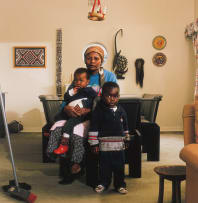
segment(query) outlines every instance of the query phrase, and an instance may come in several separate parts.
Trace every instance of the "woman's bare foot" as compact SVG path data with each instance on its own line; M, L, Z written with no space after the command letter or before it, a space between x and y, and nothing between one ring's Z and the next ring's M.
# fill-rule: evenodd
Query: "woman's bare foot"
M76 174L80 172L81 170L81 168L79 164L76 163L72 165L71 172L72 174Z

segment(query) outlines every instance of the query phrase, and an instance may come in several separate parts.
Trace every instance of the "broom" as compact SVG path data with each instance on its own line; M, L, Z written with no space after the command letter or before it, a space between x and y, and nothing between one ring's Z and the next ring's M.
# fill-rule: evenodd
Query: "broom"
M25 201L29 203L33 203L36 200L37 196L29 191L24 189L20 187L16 173L16 169L14 161L13 155L10 138L8 127L5 110L3 102L2 92L0 86L0 106L2 111L2 115L4 123L6 134L8 142L9 149L11 162L13 171L14 179L15 184L12 183L12 184L7 187L7 191L11 196L16 198L17 199ZM23 184L27 186L29 184ZM5 185L4 188L5 190Z

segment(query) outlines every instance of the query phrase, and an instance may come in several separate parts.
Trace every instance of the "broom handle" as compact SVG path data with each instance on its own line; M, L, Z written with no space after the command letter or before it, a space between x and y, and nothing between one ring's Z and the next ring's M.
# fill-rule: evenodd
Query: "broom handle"
M18 191L20 190L19 187L19 185L16 173L16 169L14 161L12 149L11 144L9 132L7 122L5 110L3 102L2 92L1 90L1 86L0 88L0 104L2 111L2 115L4 123L6 134L8 142L9 149L10 153L11 162L13 170L13 173L15 181L16 186Z

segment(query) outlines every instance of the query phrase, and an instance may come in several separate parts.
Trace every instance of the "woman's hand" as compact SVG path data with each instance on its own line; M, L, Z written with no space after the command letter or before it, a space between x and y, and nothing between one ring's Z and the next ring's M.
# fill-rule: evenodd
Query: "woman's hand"
M88 114L91 110L92 109L84 108L80 108L79 105L76 105L75 108L75 110L80 116Z
M89 113L90 111L91 113L91 109L86 108L82 108L81 111L82 111L82 115L85 115Z
M79 112L75 109L76 108L72 106L68 106L68 105L64 107L64 112L70 117L76 117L80 116Z
M76 117L88 114L91 110L92 109L84 108L80 108L77 104L75 107L69 106L68 105L64 107L64 112L70 117Z

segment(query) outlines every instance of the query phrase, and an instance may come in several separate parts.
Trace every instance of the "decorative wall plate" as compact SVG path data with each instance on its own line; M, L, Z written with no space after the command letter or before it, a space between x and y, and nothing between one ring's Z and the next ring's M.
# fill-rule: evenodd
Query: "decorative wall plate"
M155 49L160 50L164 48L165 47L167 42L166 41L165 37L161 36L156 36L153 40L152 44Z
M162 66L166 63L167 59L166 55L160 52L159 52L154 55L152 60L154 65L158 66Z

